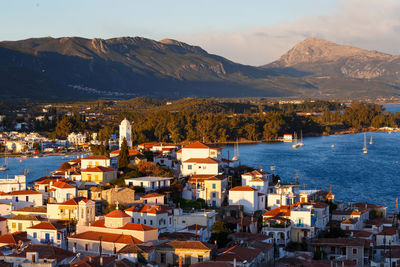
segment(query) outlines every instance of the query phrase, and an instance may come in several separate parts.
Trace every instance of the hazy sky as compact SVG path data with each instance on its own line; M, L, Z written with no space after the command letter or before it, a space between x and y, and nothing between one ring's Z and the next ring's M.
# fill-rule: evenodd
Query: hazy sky
M105 1L97 0L39 0L35 1L25 0L0 0L0 40L16 40L34 37L50 36L54 37L73 36L107 38L122 36L140 36L158 40L170 38L201 46L210 53L214 53L243 64L260 65L268 63L278 58L295 44L310 36L324 38L332 41L390 53L399 53L400 41L400 1L396 0L141 0L111 0Z

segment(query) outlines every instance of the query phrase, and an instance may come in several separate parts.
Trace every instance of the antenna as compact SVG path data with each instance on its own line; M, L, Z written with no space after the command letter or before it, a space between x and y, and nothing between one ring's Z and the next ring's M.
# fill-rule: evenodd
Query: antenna
M299 184L298 181L298 176L299 178L298 173L299 172L296 172L295 183L298 184Z

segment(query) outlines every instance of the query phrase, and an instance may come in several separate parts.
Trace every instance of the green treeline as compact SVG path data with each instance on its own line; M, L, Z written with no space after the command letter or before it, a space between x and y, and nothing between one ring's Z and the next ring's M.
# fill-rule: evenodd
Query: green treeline
M385 111L383 107L375 104L353 103L347 106L339 102L321 101L308 101L298 104L284 104L260 102L255 103L247 102L230 102L226 100L196 99L180 99L168 105L164 102L143 98L138 98L116 104L103 103L101 109L109 108L109 116L86 124L83 116L77 115L58 117L54 135L58 137L64 137L73 131L99 132L98 139L105 142L114 133L118 133L118 125L124 117L133 122L132 129L133 140L136 144L145 142L156 141L179 143L185 141L198 140L211 143L220 143L239 140L258 141L272 141L287 133L292 135L295 131L299 137L301 130L304 136L317 136L350 129L360 130L371 127L378 128L385 126L392 127L398 127L400 120L400 113L393 114ZM312 113L311 117L305 113Z

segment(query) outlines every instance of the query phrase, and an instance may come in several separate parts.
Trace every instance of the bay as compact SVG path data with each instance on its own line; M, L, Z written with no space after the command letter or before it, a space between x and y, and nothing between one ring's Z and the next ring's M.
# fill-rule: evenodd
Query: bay
M400 197L400 133L394 132L390 134L384 133L366 133L368 144L371 136L374 144L368 146L368 154L362 154L364 133L305 138L303 142L306 146L293 149L291 143L276 143L240 144L239 148L241 164L247 165L256 168L260 165L266 171L270 172L271 166L275 166L274 174L278 174L284 182L294 182L297 172L299 176L299 183L309 189L323 189L328 191L331 184L336 199L346 203L364 201L388 206L388 210L394 210L396 197ZM224 158L229 154L233 156L234 150L233 145L224 147L223 152Z

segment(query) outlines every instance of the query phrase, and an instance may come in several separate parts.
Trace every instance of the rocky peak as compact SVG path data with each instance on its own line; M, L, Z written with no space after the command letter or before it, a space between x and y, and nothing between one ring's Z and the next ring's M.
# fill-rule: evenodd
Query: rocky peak
M389 58L392 56L374 51L365 50L360 48L346 45L340 45L332 42L317 38L310 37L301 42L297 44L280 58L279 61L281 65L288 66L294 65L302 63L331 62L350 57L371 58L382 59Z

